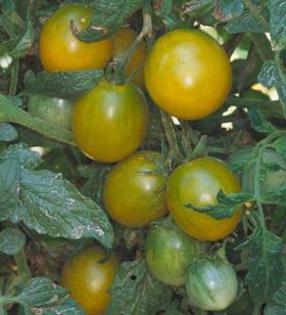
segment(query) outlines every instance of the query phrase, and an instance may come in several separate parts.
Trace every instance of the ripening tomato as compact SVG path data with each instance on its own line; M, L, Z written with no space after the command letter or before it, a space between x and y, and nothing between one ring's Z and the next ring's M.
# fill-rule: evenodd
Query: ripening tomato
M228 261L219 257L212 257L202 256L191 264L188 270L186 278L186 291L191 304L204 310L213 311L218 311L226 309L236 298L238 290L238 280L234 269Z
M81 98L75 103L72 118L72 128L74 140L82 152L83 152L92 159L103 162L113 162L121 160L133 153L140 146L143 141L148 128L149 116L148 106L144 96L140 89L132 83L128 84L118 85L113 84L106 81L101 81L98 85Z
M116 165L107 176L104 186L103 195L104 206L108 214L117 222L125 226L132 228L136 228L144 226L148 224L152 221L161 217L167 214L166 195L165 190L167 177L164 169L162 166L164 162L162 155L160 153L151 151L138 152Z
M39 95L31 95L29 99L27 106L28 111L34 116L40 118L49 122L65 128L70 129L71 122L72 104L70 101L64 99Z
M232 81L231 66L227 55L214 39L202 31L185 29L177 29L163 35L156 41L147 58L145 65L145 82L147 89L155 103L161 108L172 115L182 119L193 120L200 119L206 117L215 111L222 105L230 90Z
M186 271L189 266L205 249L205 243L200 242L190 237L183 232L174 224L168 220L164 219L154 223L148 233L145 248L146 246L146 260L149 268L154 276L159 280L166 284L174 286L180 286L185 283Z
M204 207L213 205L217 203L216 196L221 189L224 193L235 193L241 190L239 182L234 175L229 169L225 163L217 159L209 157L203 157L191 161L176 168L170 176L167 185L167 201L169 209L176 223L189 235L200 240L207 241L214 241L223 238L232 232L239 222L241 215L241 210L238 208L230 218L216 219L208 215L185 206L189 204L198 207Z
M107 39L95 42L87 43L76 38L71 29L71 23L73 23L75 28L80 31L81 31L87 28L93 11L89 8L80 4L70 4L68 5L64 5L57 10L54 15L49 18L44 25L40 34L39 52L41 61L44 69L51 72L60 71L80 70L89 69L99 69L104 68L112 57L113 44L111 39Z
M142 41L132 56L126 67L126 74L129 76L133 76L133 81L137 84L142 88L144 88L144 76L143 72L145 60L147 53L146 43ZM115 34L114 41L114 57L118 57L122 54L126 52L135 39L137 34L130 28L126 27L121 29Z
M70 291L71 297L81 305L88 315L103 315L111 298L108 292L119 265L119 259L114 255L108 256L102 249L90 247L81 251L65 263L61 277L61 285Z

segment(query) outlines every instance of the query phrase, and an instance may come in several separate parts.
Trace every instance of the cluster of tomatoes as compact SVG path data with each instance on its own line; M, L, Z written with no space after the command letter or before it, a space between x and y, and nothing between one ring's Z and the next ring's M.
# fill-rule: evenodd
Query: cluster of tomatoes
M92 159L101 162L118 162L109 173L104 183L103 196L104 207L111 218L118 223L129 228L140 228L151 224L146 241L146 260L153 275L162 282L175 287L185 285L192 305L207 310L223 310L234 301L237 293L237 277L232 267L224 257L212 257L207 254L204 241L214 241L224 238L234 230L240 219L241 213L240 208L229 218L218 220L191 208L215 205L218 191L231 193L240 191L240 184L224 162L210 157L199 158L179 166L169 175L164 162L164 157L157 151L136 151L143 143L149 124L149 111L144 92L148 92L155 104L170 114L181 119L193 120L206 117L221 106L228 94L231 86L231 69L229 60L223 49L208 35L198 30L178 29L165 34L156 41L148 54L144 41L139 45L126 67L126 75L132 78L132 82L115 84L104 79L86 94L77 100L73 106L69 105L65 127L71 126L74 141L82 152ZM71 25L81 32L88 26L92 12L89 8L78 4L64 5L44 24L40 37L40 56L44 69L51 72L90 69L104 69L111 59L125 52L137 35L129 28L123 28L112 38L90 43L83 42L75 37ZM62 285L69 289L73 298L81 304L89 315L103 314L110 299L108 291L119 264L119 259L114 255L107 255L101 248L89 248L80 252L65 264L62 275ZM169 212L176 225L168 218L163 219Z

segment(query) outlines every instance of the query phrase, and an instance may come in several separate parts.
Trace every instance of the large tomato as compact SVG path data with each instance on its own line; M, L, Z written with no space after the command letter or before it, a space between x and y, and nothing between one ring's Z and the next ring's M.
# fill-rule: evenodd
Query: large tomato
M49 18L44 25L40 34L39 52L41 61L45 70L52 72L57 71L63 71L104 68L112 56L113 43L111 39L109 39L88 43L81 41L74 36L71 28L72 22L75 28L80 31L87 28L92 13L91 9L80 4L69 4L61 7L56 11L54 15Z
M77 145L86 155L95 160L103 162L114 162L125 158L136 150L140 146L143 141L148 128L149 114L148 106L144 96L138 87L133 84L117 85L110 83L106 81L102 81L93 89L81 98L75 103L72 118L72 128L74 140Z
M238 282L236 274L230 263L219 257L209 257L203 256L193 262L189 267L186 278L186 290L191 304L202 309L212 311L217 311L226 309L236 298L238 289Z
M63 269L61 277L61 285L69 290L72 298L82 306L88 315L100 315L104 314L107 306L111 298L108 292L108 290L118 269L119 261L115 255L108 256L101 248L92 248L90 247L78 253L71 259L66 262Z
M29 99L27 107L28 111L34 116L42 119L65 128L70 129L72 108L72 103L67 100L59 98L54 97L50 97L39 95L32 95Z
M153 224L147 236L146 245L146 260L149 268L155 277L164 283L174 286L182 286L185 282L187 268L201 253L204 249L204 244L188 236L183 232L174 224L167 219L159 221Z
M214 112L222 105L230 90L232 81L231 66L227 55L214 39L202 31L185 29L177 29L162 36L156 41L147 58L145 65L145 82L147 89L155 103L164 110L173 115L181 119L194 120L203 118Z
M232 193L240 191L240 184L234 175L229 169L225 163L217 159L209 157L205 157L193 160L176 168L171 175L168 181L167 188L167 201L169 209L176 223L188 234L200 240L209 241L214 241L223 238L232 232L239 222L241 215L240 208L235 212L232 217L223 219L216 219L208 215L185 206L189 204L198 207L204 207L216 204L216 199L217 193L221 190L225 193Z
M114 167L107 177L104 185L103 196L104 205L107 212L114 220L123 225L132 228L142 227L148 224L152 221L161 217L167 214L166 195L166 175L162 166L164 161L160 153L152 151L143 151L134 154Z
M144 88L144 76L143 72L145 60L147 54L147 50L145 42L141 42L136 50L132 56L126 67L126 74L129 76L133 76L133 81L138 84L142 88ZM136 38L136 33L130 28L125 27L121 29L115 34L114 41L114 57L119 57L122 53L126 53L130 46Z

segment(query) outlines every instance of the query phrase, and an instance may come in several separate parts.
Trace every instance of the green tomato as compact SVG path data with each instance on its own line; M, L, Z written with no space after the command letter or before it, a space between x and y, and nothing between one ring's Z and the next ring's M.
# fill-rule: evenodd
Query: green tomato
M195 240L184 233L174 224L167 219L154 223L149 232L146 241L146 258L149 268L154 276L163 283L174 286L182 286L185 282L185 273L188 266L192 263L194 259L198 257L205 248L205 244Z
M70 130L71 124L72 103L69 101L64 99L39 95L32 95L29 99L27 107L29 112L34 116L42 119L54 124L55 124Z
M226 309L236 298L238 290L238 282L236 274L230 263L219 257L210 257L202 256L193 262L188 269L186 280L186 288L188 297L192 305L208 311L217 311Z

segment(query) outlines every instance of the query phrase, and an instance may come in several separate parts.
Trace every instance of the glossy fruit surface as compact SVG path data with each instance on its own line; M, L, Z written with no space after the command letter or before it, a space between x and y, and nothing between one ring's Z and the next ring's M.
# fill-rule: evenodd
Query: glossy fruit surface
M167 185L167 201L169 209L175 221L186 233L199 240L214 241L223 238L232 232L238 224L242 213L239 209L234 213L232 217L223 219L216 219L208 215L186 207L189 204L202 208L208 206L216 204L216 199L217 193L221 190L225 193L232 193L240 191L240 184L234 175L229 169L225 163L217 159L209 157L203 157L191 161L176 168L170 176Z
M186 286L187 294L191 304L204 310L213 311L225 310L235 299L238 291L238 283L236 274L232 266L227 262L218 257L214 258L209 258L205 256L194 261L189 267L186 278Z
M103 81L81 98L75 103L72 118L72 128L74 140L78 146L86 155L95 160L103 162L113 162L121 160L133 153L140 146L143 141L148 128L149 116L149 112L147 103L143 94L139 88L133 84L117 85Z
M146 43L142 41L139 45L134 53L131 58L126 67L126 72L127 76L133 76L133 81L137 84L142 88L145 86L144 81L144 75L143 73L144 65L147 53ZM114 41L114 57L119 57L121 54L126 52L130 47L130 46L134 41L137 35L131 28L126 27L121 29L115 34Z
M202 31L185 29L177 29L163 35L156 41L147 58L145 65L145 83L148 91L156 104L168 113L181 119L194 120L206 117L215 111L222 105L230 90L232 80L231 67L228 57L225 52L214 39Z
M27 107L28 111L34 116L55 124L56 124L65 128L70 129L71 125L72 102L59 98L36 95L32 95L34 96L30 96Z
M86 69L100 69L105 67L112 56L113 43L111 39L88 43L81 41L75 37L70 26L72 22L77 31L83 31L88 26L92 13L91 9L80 4L69 4L61 7L47 20L42 29L40 35L39 52L41 61L44 69L51 72L58 71L83 70Z
M108 214L117 222L125 226L132 228L136 228L144 226L148 224L152 221L161 217L167 214L166 195L166 175L162 168L163 162L163 158L160 153L151 151L138 152L116 165L107 176L104 186L103 195L104 206Z
M204 249L204 244L188 236L183 232L174 224L167 220L163 220L154 223L148 233L146 243L146 258L149 268L154 276L159 280L166 284L174 286L180 286L185 283L186 271L188 267L201 253Z
M72 258L65 263L61 277L61 285L69 290L72 298L82 306L88 315L103 315L111 298L108 292L108 290L118 269L119 261L115 255L108 256L102 249L96 248L87 248L78 253Z

